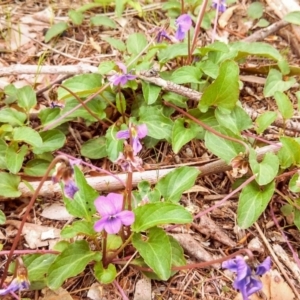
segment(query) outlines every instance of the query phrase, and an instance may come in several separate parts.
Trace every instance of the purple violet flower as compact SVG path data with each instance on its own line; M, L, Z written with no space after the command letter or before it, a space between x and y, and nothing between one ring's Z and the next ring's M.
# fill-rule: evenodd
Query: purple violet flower
M11 281L11 282L6 288L2 289L0 289L0 294L1 296L6 295L12 292L15 292L23 290L28 289L30 284L28 278L25 276L19 275Z
M125 85L128 81L133 80L137 77L136 76L129 73L128 75L127 70L127 69L125 65L123 63L119 62L116 63L121 71L121 73L112 75L108 78L109 82L116 86L121 85Z
M128 127L131 129L123 130L117 132L116 137L119 139L129 139L130 137L130 131L128 130L131 130L132 142L132 147L134 155L138 155L136 154L141 151L142 147L141 142L140 144L140 139L144 138L148 133L148 130L146 124L142 124L137 126L132 125Z
M171 38L170 37L165 30L164 31L163 29L159 31L156 38L157 43L161 43L163 40L164 39L169 39L167 40L171 41Z
M64 192L67 197L71 199L75 199L74 198L75 193L79 190L74 181L75 180L68 178L70 179L65 180L64 183Z
M262 275L269 271L271 267L271 260L268 256L256 269L256 273L252 274L251 268L247 264L242 256L237 256L236 258L223 262L222 267L231 271L237 274L237 276L233 284L233 287L241 292L243 300L249 300L249 296L253 294L262 289L263 286L258 276Z
M224 12L225 12L227 7L226 2L226 0L213 0L212 7L215 9L219 8L218 9L218 11L223 13Z
M186 32L189 30L192 25L192 21L191 17L187 14L183 14L177 18L175 22L178 27L176 32L175 34L175 38L180 41L184 39L185 37Z
M130 226L134 222L135 218L134 213L131 211L126 210L122 210L123 206L123 196L119 194L114 193L110 193L106 196L99 196L94 202L97 210L101 216L101 218L99 221L95 222L94 227L95 231L99 232L105 230L109 234L115 234L119 232L122 225Z
M73 179L73 175L74 171L73 167L76 163L77 162L73 163L71 160L70 162L70 166L67 166L61 163L57 163L55 167L55 170L52 176L52 181L53 183L57 183L61 180L64 184L64 193L68 198L73 199L76 192L79 190L75 183Z

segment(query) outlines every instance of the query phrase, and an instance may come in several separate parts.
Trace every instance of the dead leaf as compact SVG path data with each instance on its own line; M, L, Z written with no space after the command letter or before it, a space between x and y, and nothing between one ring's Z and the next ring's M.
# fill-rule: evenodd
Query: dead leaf
M233 6L232 6L227 9L226 10L219 18L218 23L220 28L224 29L227 26L228 22L232 16L234 12L238 7L239 9L239 5L235 5Z
M102 296L103 294L102 286L97 282L93 284L92 285L89 290L87 294L87 297L92 300L99 300L103 298Z
M44 238L49 239L53 239L58 240L60 237L60 230L56 228L38 225L30 223L25 223L22 232L28 245L30 249L35 249L39 247L45 247L49 245L49 242ZM16 220L8 220L7 219L6 224L12 225L18 228L19 228L21 222Z
M137 281L135 289L134 298L134 300L150 300L152 299L151 286L151 279L145 277Z
M54 291L47 288L42 290L44 297L40 300L73 300L73 299L67 290L60 288Z
M69 214L65 206L62 205L57 203L54 203L44 208L41 214L42 217L53 220L64 220L68 221L72 219L73 217L73 216Z
M170 234L178 241L185 251L187 253L193 258L194 258L199 261L205 261L205 262L217 259L214 257L202 247L202 245L197 241L189 234ZM211 266L215 268L220 268L220 264L215 264Z

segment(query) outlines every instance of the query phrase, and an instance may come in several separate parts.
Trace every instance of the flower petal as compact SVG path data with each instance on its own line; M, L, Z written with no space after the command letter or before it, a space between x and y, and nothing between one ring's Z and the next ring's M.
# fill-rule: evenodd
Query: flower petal
M127 81L128 81L136 79L137 76L136 75L128 74L126 75Z
M120 75L119 78L119 84L121 85L125 85L127 83L128 79L128 75L126 74L122 74L124 75Z
M135 216L133 212L131 211L126 210L124 211L123 211L117 214L117 217L121 220L122 224L127 226L131 225L134 221L135 220Z
M109 193L106 198L111 202L114 207L114 213L111 215L115 215L122 211L123 207L123 195L115 193Z
M121 228L122 224L121 219L117 217L109 219L105 222L104 227L105 231L109 234L115 234L119 232Z
M119 77L121 76L117 74L113 74L115 75L112 75L108 77L108 81L112 83L112 84L117 86L118 84L119 86L120 81Z
M138 125L137 128L137 134L139 139L144 138L146 136L147 136L148 133L148 129L146 124L140 124L142 125Z
M97 210L101 216L101 217L110 216L114 215L120 211L116 211L116 210L115 206L112 200L104 196L99 196L95 201L94 203Z
M106 217L103 217L99 220L95 222L94 226L94 230L98 232L100 232L104 230L104 227L107 222L109 218L109 216L104 216Z
M132 139L133 145L132 143L132 147L134 154L134 155L138 155L136 154L141 151L142 147L141 143L140 142L138 137L136 137Z
M126 139L130 138L130 134L128 129L126 130L122 130L117 132L116 134L116 138L119 139Z
M72 179L70 179L66 181L64 187L64 192L67 197L73 199L76 192L79 190L75 183Z
M263 285L261 281L260 280L255 278L252 275L250 278L250 282L246 284L246 289L247 297L248 297L253 294L262 289Z
M180 41L184 39L185 37L185 32L183 32L180 26L179 26L175 34L175 38Z
M127 73L127 67L121 62L116 62L117 65L124 75L125 74Z
M188 31L192 25L192 20L190 16L191 15L186 14L182 14L184 15L179 16L176 21L176 23L182 32L184 32L184 33Z
M271 259L272 258L268 257L257 267L256 271L256 275L259 275L260 276L264 274L270 270L271 266Z

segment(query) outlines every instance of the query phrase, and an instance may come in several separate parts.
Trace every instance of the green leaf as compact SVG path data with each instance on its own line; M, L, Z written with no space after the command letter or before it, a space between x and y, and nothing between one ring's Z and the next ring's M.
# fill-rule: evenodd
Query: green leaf
M28 147L27 145L22 145L20 149L17 143L11 143L8 147L6 153L6 164L9 171L14 174L18 173L22 167L23 162L26 155L27 155Z
M162 108L157 106L150 107L148 106L146 107L141 107L140 112L140 122L147 125L148 131L148 136L149 136L156 139L165 139L169 141L171 140L171 135L173 123L171 119L165 116L162 112Z
M108 43L114 48L120 51L120 52L124 52L126 50L126 46L123 41L122 41L119 39L117 39L109 37L102 37L102 40L106 41Z
M97 280L100 281L101 284L107 284L111 283L115 280L117 273L116 266L110 263L105 270L105 268L103 266L102 262L99 262L95 264L94 269L94 274Z
M68 246L55 260L51 265L49 269L48 280L48 287L53 290L57 289L62 285L65 280L69 278L77 275L83 271L89 262L100 259L100 253L90 251L89 246L87 242L83 240L80 241L76 241Z
M254 19L258 19L262 17L263 13L263 5L259 2L252 2L248 8L247 13L250 18Z
M145 51L145 48L147 45L148 44L147 39L145 35L140 33L134 33L130 35L129 36L126 43L128 53L132 55L138 55L144 51Z
M182 67L177 69L173 72L170 80L173 82L177 84L194 83L198 83L202 82L200 81L202 74L201 69L194 66L184 66Z
M173 151L177 154L183 146L196 137L197 134L200 130L199 125L184 119L185 118L181 118L175 120L172 132L172 147Z
M93 226L94 224L93 222L89 222L84 220L74 221L71 225L68 225L62 229L61 233L61 237L65 239L69 239L74 237L78 235L82 235L91 237L95 237L97 233L95 231Z
M126 111L126 100L123 93L121 92L116 94L116 105L117 109L120 114L124 114Z
M240 107L239 106L235 106L233 110L228 114L223 113L220 109L215 110L215 115L217 120L220 125L228 129L237 135L240 135L241 131L248 129L253 126L252 125L252 121L248 114Z
M93 215L96 211L94 204L95 199L99 196L98 192L93 189L87 182L85 178L83 173L79 169L79 168L75 166L74 169L75 180L76 184L79 189L79 191L75 193L74 200L67 199L69 198L64 197L64 201L67 209L69 213L76 217L84 218L88 221L91 221Z
M37 132L33 129L29 127L24 127L19 127L14 129L13 135L13 139L16 141L21 141L25 142L30 145L34 147L41 147L43 142L41 137L38 132Z
M291 166L292 165L299 165L300 163L300 146L298 142L294 139L289 137L282 137L281 136L280 141L282 144L282 146L278 153L278 157L280 162L280 166L285 169Z
M162 88L158 86L152 84L148 82L142 81L142 89L144 98L147 104L150 105L156 102L156 99L157 101L159 95Z
M32 108L37 104L36 95L32 87L30 86L25 86L17 90L18 105L23 108L28 113L30 110Z
M283 75L287 75L291 72L290 68L289 63L286 59L281 59L283 60L278 61L278 66L280 70Z
M110 71L114 69L115 65L116 64L112 61L104 61L103 63L102 61L98 67L98 72L102 75L108 74Z
M105 137L101 137L97 138L89 140L83 144L80 150L82 156L92 159L99 159L107 156L106 145L106 141Z
M244 229L248 228L255 222L256 222L260 215L263 213L272 197L275 190L275 183L274 181L269 184L265 186L259 186L256 182L252 182L245 187L242 191L239 198L238 208L237 213L238 217L237 218L239 226Z
M89 108L90 112L91 111L100 119L102 119L106 117L104 110L106 107L106 103L102 101L97 97L94 98L85 105ZM85 108L80 105L80 108L77 109L73 112L67 117L62 120L60 124L68 121L78 117L83 118L91 122L98 122L96 118L89 113ZM62 115L68 112L74 108L78 106L79 103L78 100L73 98L74 99L68 99L65 106L61 112L61 116ZM85 94L87 91L82 92Z
M45 174L48 167L50 163L49 161L42 159L35 159L28 161L24 167L23 168L25 174L31 176L42 176Z
M61 148L64 146L66 139L65 135L59 130L57 129L51 129L53 130L44 131L40 133L43 142L42 146L36 147L33 148L33 152L36 154L41 154L47 152L51 152Z
M149 229L147 240L145 241L140 233L134 233L132 240L133 245L138 251L143 258L146 263L158 276L162 280L168 280L171 275L171 254L170 256L172 250L170 241L167 235L163 229L154 227Z
M70 78L63 82L63 85L79 96L80 98L88 96L91 94L91 91L94 92L101 87L102 83L102 76L99 74L82 74L80 75L74 76ZM66 90L60 87L57 91L58 95L58 99L70 99L68 98L74 99L74 97ZM77 104L79 104L78 102L77 100Z
M283 59L282 55L280 53L277 49L270 45L266 43L260 42L254 42L250 43L244 42L237 42L230 44L230 46L231 50L235 50L239 52L237 57L235 59L239 60L249 55L253 55L260 56L273 59L274 60L279 61Z
M9 197L15 198L20 196L21 194L22 193L18 190L18 186L20 182L20 177L15 175L2 172L0 172L0 196Z
M121 151L122 152L123 150L123 140L119 139L116 138L116 134L118 131L118 130L115 126L111 126L106 132L106 152L108 156L108 157L112 162L116 161Z
M47 32L45 36L45 42L48 43L52 38L57 36L64 32L68 27L68 24L65 22L59 22L59 23L52 25L50 29Z
M216 79L219 73L219 66L211 61L212 60L204 60L206 61L202 61L197 64L197 67L199 67L203 73L209 76L214 79Z
M41 110L39 114L39 118L42 124L42 125L46 125L46 124L50 123L56 119L60 114L61 109L59 108L46 108L42 110Z
M261 133L266 129L275 121L277 117L277 113L276 112L268 111L263 113L255 120L255 122L257 126L257 130L256 128L257 133Z
M116 28L117 27L115 21L114 21L108 17L103 15L96 15L90 19L91 25L96 26L104 26L112 28Z
M160 63L163 64L167 63L168 61L173 59L177 57L183 57L188 55L188 51L187 44L181 43L178 44L168 45L169 46L159 52L158 57Z
M29 279L31 281L37 281L44 280L49 268L53 262L55 260L56 256L55 254L42 254L44 255L38 254L35 254L31 255L27 255L23 256L24 265L25 265L28 271Z
M294 11L292 12L291 12L287 14L283 17L284 20L288 22L296 25L300 25L300 11Z
M8 123L12 125L13 126L22 126L24 123L27 117L25 116L27 115L22 112L20 112L12 108L4 108L0 109L0 123Z
M3 211L1 209L0 211L0 225L6 224L5 223L6 221L6 217Z
M182 266L186 264L186 260L184 256L184 252L181 246L177 240L171 236L168 236L169 240L171 244L172 250L171 249L172 257L172 267L175 266Z
M265 86L263 92L265 97L271 97L278 91L283 92L291 88L296 82L295 78L290 78L286 81L282 81L282 75L279 71L275 69L271 69L266 80Z
M209 151L210 151L217 156L229 164L232 159L242 152L243 153L245 152L245 148L240 144L239 143L224 139L208 131L206 131L205 136L205 145ZM233 137L237 139L240 139L240 137L235 135L230 131L227 129L223 128L219 128L218 131L222 133L223 135Z
M275 154L271 153L266 153L261 163L257 162L256 153L253 149L250 149L250 153L249 162L252 170L254 174L257 174L256 180L259 185L265 185L269 183L274 179L278 172L279 168L279 160L277 156Z
M171 203L165 202L161 202L159 203L149 203L145 205L137 207L134 211L135 215L135 221L131 227L134 232L140 232L148 229L155 226L158 226L172 223L177 224L183 224L190 223L192 220L191 214L183 207L179 205Z
M216 80L209 86L205 90L199 103L198 107L202 112L206 112L210 106L216 106L220 109L231 110L234 108L238 100L239 94L239 67L235 62L231 61L226 61L221 64L219 74Z
M287 95L282 92L277 91L274 95L278 108L281 114L284 119L288 119L292 117L294 113L293 105Z
M165 201L178 202L181 197L183 192L191 188L194 184L196 179L200 172L196 168L190 167L184 166L186 167L180 167L173 171L169 173L161 179L159 181L156 186L156 189L159 190Z
M300 188L299 184L297 184L298 179L299 181L299 174L297 173L295 173L292 177L289 182L289 187L290 191L295 192L293 193L298 193L300 192Z
M299 231L300 229L300 210L296 209L295 208L294 215L294 223L298 229Z
M268 20L264 19L261 19L257 22L256 27L258 27L263 28L269 26L270 24Z
M121 237L117 235L109 234L107 237L107 251L112 251L116 250L122 246L123 242L122 243L122 239Z
M68 15L72 21L74 25L81 25L84 19L84 15L81 12L73 10L69 10Z
M5 169L7 168L6 163L6 157L5 159L7 149L8 147L6 143L3 139L0 139L0 169Z

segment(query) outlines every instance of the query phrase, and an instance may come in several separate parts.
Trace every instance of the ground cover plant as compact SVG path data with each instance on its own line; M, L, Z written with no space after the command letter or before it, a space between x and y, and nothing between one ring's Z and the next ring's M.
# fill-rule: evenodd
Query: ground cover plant
M1 296L19 299L50 299L49 291L58 291L57 298L67 293L71 299L241 299L299 299L299 263L297 244L300 226L300 171L300 141L297 137L300 95L297 79L300 71L297 58L288 48L276 47L266 38L282 26L300 25L300 9L285 14L284 18L274 23L263 3L255 2L238 4L233 1L184 0L149 3L130 1L95 1L86 1L66 8L55 2L48 4L44 12L51 15L49 25L41 34L42 42L35 37L29 39L44 48L38 55L34 52L32 63L13 64L0 72L1 76L15 74L34 74L31 84L5 81L1 92L0 125L0 194L3 204L0 211L0 224L8 237L1 238ZM12 32L17 31L11 4L7 3L0 9L5 15L1 20L1 38L9 53L26 53L25 43L13 49ZM281 237L295 267L283 266L271 245L275 237L266 238L267 230L274 226ZM58 210L68 215L63 219L51 215L53 223L46 227L44 209L49 204L62 203ZM140 298L136 281L147 277L153 292ZM68 74L52 81L45 77L43 82L38 77L44 74ZM81 56L67 54L62 41L77 51ZM203 234L201 242L191 238L191 232ZM242 8L244 13L238 20L229 20ZM11 205L15 200L21 202L22 211ZM64 9L63 21L54 18ZM249 91L249 82L258 89L254 92ZM20 30L19 43L27 34ZM56 54L67 59L58 63ZM99 41L95 40L102 31L106 32ZM184 285L180 282L183 277L188 278ZM9 234L12 225L18 229ZM68 62L77 59L78 65ZM281 274L273 272L278 267Z

